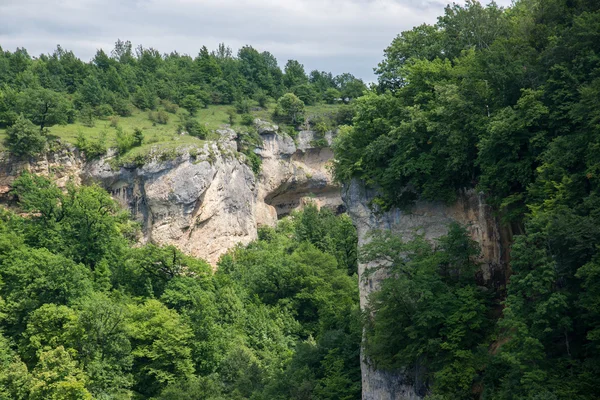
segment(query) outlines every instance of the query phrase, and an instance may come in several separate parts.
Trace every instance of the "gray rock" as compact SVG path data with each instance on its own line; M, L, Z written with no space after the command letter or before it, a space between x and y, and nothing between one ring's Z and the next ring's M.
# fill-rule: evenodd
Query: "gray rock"
M479 243L482 251L480 260L481 264L480 279L481 284L493 286L505 285L507 272L506 265L506 235L502 232L490 207L486 205L483 198L473 190L463 190L456 203L449 205L439 202L418 201L411 207L405 210L395 208L383 213L371 209L371 201L378 195L376 191L365 187L364 183L354 180L342 189L342 197L352 220L357 229L359 246L364 245L369 239L368 233L373 230L388 230L408 240L418 234L423 234L426 239L433 240L447 234L449 224L454 221L466 227L473 239ZM363 400L407 400L422 399L428 392L422 381L423 372L418 368L412 371L383 371L373 368L366 357L361 358ZM369 295L379 287L382 279L386 276L383 268L366 277L364 273L378 263L359 263L359 288L361 309L367 305Z

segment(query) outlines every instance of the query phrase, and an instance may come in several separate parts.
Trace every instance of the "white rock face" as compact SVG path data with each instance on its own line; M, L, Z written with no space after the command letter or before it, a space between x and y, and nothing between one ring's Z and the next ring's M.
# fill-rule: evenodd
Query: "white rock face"
M506 280L506 249L503 245L503 235L491 210L480 196L472 190L463 191L455 204L449 205L443 203L419 201L407 210L393 209L384 213L376 213L368 206L377 193L368 189L360 182L355 180L343 189L342 195L349 214L357 230L359 247L368 242L368 233L373 230L389 230L408 240L416 234L424 234L426 239L433 240L447 234L449 224L454 221L466 227L473 239L477 241L481 247L481 268L478 279L482 284L500 287L504 285ZM363 400L413 400L422 399L427 393L427 388L423 379L423 371L418 368L407 371L383 371L374 369L366 358L361 357L362 384ZM366 271L375 265L369 264L358 264L361 309L367 305L370 293L377 290L386 272L381 269L370 275L368 279L363 278Z
M301 149L290 137L279 134L278 127L258 120L257 127L263 141L262 146L254 150L263 160L261 172L257 177L244 161L244 156L237 151L236 132L230 129L218 130L221 140L205 144L194 157L184 150L177 158L167 161L152 161L141 167L131 166L113 170L110 165L111 153L104 158L86 163L74 148L46 156L38 160L18 161L6 155L0 156L0 196L7 193L13 180L23 171L27 170L49 176L63 187L70 178L76 183L98 183L109 191L143 226L143 242L174 245L188 254L203 258L215 265L221 255L237 244L246 244L257 238L257 228L262 225L274 225L278 218L300 208L310 199L319 205L336 209L342 206L339 186L334 184L330 174L325 168L332 155L331 149L310 147L315 134L311 132L301 132L298 139Z

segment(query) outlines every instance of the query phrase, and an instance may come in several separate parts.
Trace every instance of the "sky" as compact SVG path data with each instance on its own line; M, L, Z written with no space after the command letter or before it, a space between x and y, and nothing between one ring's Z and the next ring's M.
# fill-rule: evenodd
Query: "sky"
M18 47L25 47L31 55L53 52L57 44L68 50L72 50L81 60L89 61L100 47L109 53L117 39L129 40L136 46L153 47L163 53L174 51L195 56L204 44L211 50L224 43L236 51L242 46L249 44L261 51L269 51L277 58L282 69L288 59L295 59L304 64L307 72L316 69L338 73L349 72L368 82L374 80L373 69L383 57L383 51L398 33L424 23L434 23L449 1L443 0L0 0L0 46L5 50L13 51ZM498 5L509 6L513 0L495 0Z

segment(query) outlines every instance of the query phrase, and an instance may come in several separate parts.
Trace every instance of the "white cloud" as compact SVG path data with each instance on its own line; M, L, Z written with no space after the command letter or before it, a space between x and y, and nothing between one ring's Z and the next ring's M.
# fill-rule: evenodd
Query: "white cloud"
M73 51L84 60L90 59L100 47L110 52L117 37L165 52L175 51L195 55L203 44L212 49L223 42L235 49L247 44L274 54L283 65L288 58L297 59L305 64L307 70L318 69L331 71L335 73L350 72L367 80L373 80L372 69L382 58L383 50L397 34L422 23L433 23L448 2L443 0L53 0L0 0L0 44L4 49L13 50L17 47L25 47L33 55L51 52L58 44ZM512 0L499 0L498 4L508 6Z

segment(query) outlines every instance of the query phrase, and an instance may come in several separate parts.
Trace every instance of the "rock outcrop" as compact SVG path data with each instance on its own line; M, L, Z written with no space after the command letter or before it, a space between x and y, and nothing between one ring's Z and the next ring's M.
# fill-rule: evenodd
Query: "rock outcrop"
M473 190L463 190L455 204L449 205L443 203L419 201L407 210L394 209L381 213L372 211L370 205L377 193L365 187L361 182L354 180L343 189L342 195L349 214L357 230L359 246L365 244L368 239L368 233L372 230L389 230L409 240L416 234L422 234L431 241L447 233L449 224L454 221L466 227L474 240L478 242L481 248L481 266L478 279L483 284L498 287L505 286L507 270L506 248L502 245L504 236L490 207L486 205L483 198ZM417 369L410 371L383 371L374 369L366 358L361 357L363 400L411 400L422 399L427 393L427 388L422 378L423 371ZM364 278L366 270L373 266L369 264L359 264L359 279L360 301L362 309L367 305L369 294L377 289L386 272L380 270Z
M25 161L15 160L5 153L0 159L0 195L9 193L11 182L24 170L49 176L62 187L70 178L76 183L98 183L109 191L143 226L143 242L174 245L189 254L203 258L214 265L223 253L238 244L246 244L257 238L257 228L262 225L274 225L278 218L302 207L308 199L320 205L336 209L342 206L339 187L334 184L326 165L333 155L330 149L312 146L316 134L308 131L300 132L296 140L278 132L278 127L258 120L257 125L263 144L254 150L262 159L262 171L256 176L245 162L245 156L238 152L237 133L231 129L218 130L220 139L197 148L181 148L174 159L162 160L159 156L142 166L125 166L115 169L111 164L114 154L87 163L74 147L49 154L37 160Z

